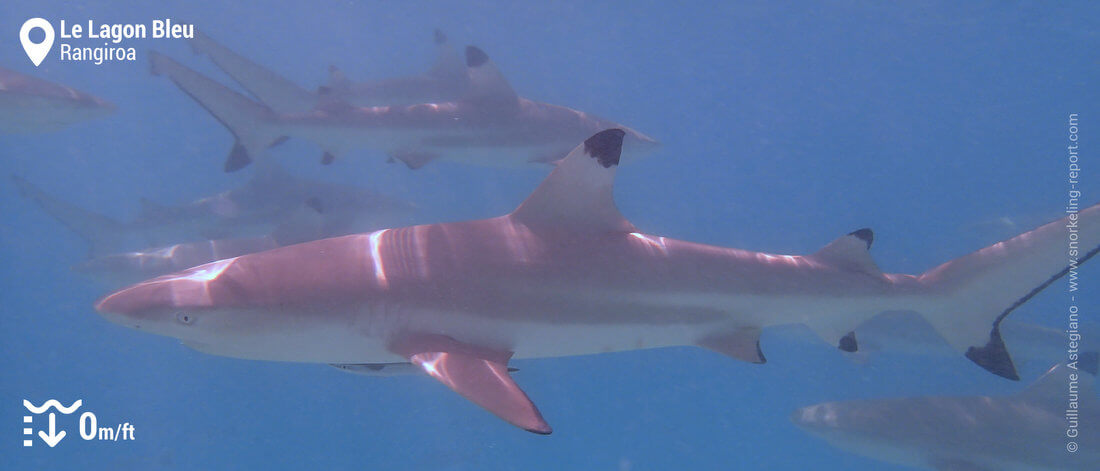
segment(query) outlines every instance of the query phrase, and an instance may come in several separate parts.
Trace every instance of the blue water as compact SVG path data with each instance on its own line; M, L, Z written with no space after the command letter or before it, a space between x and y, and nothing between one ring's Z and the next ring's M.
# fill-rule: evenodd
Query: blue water
M183 41L137 40L138 62L60 63L54 55L35 69L15 39L27 17L143 23L166 17L194 23L220 42L310 88L322 82L331 63L358 81L418 73L431 62L431 29L440 27L458 44L475 44L488 51L520 95L609 117L662 140L662 149L619 172L614 195L623 213L644 231L707 243L780 253L807 253L860 226L876 229L873 256L886 272L917 273L1028 228L983 223L1005 217L1033 224L1060 217L1066 198L1067 115L1080 112L1086 204L1100 202L1100 163L1095 158L1100 75L1099 6L1092 2L921 2L921 6L890 6L861 1L780 5L767 2L672 6L666 2L267 2L245 5L212 1L136 2L12 1L0 2L0 65L93 93L119 105L118 114L49 134L0 136L0 157L7 173L22 175L60 197L124 220L137 214L139 198L178 203L240 185L249 173L223 174L220 166L233 141L229 133L167 80L149 75L144 51L153 48L228 83L208 60L192 55ZM369 378L346 374L325 366L244 361L201 354L168 339L121 328L98 317L91 306L103 289L68 269L86 255L82 241L17 194L6 179L0 185L0 365L0 468L7 469L838 469L901 469L836 450L790 425L788 415L797 407L829 400L923 394L1009 394L1023 385L989 375L965 359L888 355L861 366L845 360L833 347L764 335L765 366L744 364L703 350L684 348L517 362L516 378L556 430L548 438L518 431L426 377ZM320 167L317 147L293 140L276 153L298 174L370 186L421 205L430 221L461 220L501 215L515 207L546 173L547 168L497 169L438 162L414 172L369 151L352 152L332 167ZM135 442L79 441L73 416L60 419L71 434L57 448L21 446L22 400L81 400L104 424L135 423ZM1065 322L1065 285L1058 283L1012 316L1057 327ZM1089 317L1100 308L1094 288L1078 299ZM1085 284L1100 272L1084 269Z

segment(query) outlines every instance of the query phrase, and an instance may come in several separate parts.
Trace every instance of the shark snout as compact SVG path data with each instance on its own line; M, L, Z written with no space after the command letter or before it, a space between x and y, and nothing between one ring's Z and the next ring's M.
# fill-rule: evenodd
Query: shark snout
M144 313L160 309L170 308L170 289L166 284L158 283L141 283L112 293L99 300L95 305L96 310L106 317L122 317L129 318L136 317Z
M194 292L164 279L160 278L137 284L108 295L97 302L94 307L104 319L121 326L146 332L188 340L196 335L194 325L202 310L184 305L189 293Z

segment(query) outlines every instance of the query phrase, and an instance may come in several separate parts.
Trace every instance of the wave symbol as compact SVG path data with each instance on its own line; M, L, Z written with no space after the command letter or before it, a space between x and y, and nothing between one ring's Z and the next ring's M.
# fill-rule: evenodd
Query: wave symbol
M77 400L68 408L62 406L60 402L54 399L47 400L41 407L36 407L30 402L24 399L23 404L29 411L35 414L40 414L52 407L56 408L61 414L70 414L78 409L82 404L82 400Z

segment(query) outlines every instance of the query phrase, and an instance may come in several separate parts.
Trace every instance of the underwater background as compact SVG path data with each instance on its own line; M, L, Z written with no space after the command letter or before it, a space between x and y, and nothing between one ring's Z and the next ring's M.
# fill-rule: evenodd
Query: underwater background
M618 171L614 197L623 214L644 232L705 243L778 253L809 253L858 227L876 230L872 255L885 272L916 273L1062 216L1067 198L1067 115L1079 112L1085 206L1100 200L1100 160L1093 159L1100 92L1100 4L1089 2L740 2L400 2L20 1L0 2L0 65L105 98L119 106L116 114L48 134L0 135L0 161L8 174L21 176L61 198L123 220L135 216L141 199L178 204L242 184L251 171L222 172L233 136L168 81L149 74L146 51L156 49L225 83L232 83L208 61L193 55L183 40L134 40L138 61L95 64L57 61L56 51L37 69L27 60L16 34L27 17L139 24L163 17L190 23L234 50L310 89L324 82L331 63L358 81L419 73L432 62L431 32L440 27L456 45L474 44L488 52L520 96L592 112L660 139L662 148ZM1050 365L1023 365L1019 384L989 374L962 357L883 354L861 363L849 361L832 346L764 332L765 365L750 365L692 347L515 362L515 377L555 427L554 435L538 436L516 430L425 376L368 378L320 365L247 361L201 354L172 339L123 329L96 316L92 303L106 290L69 269L87 255L85 243L17 193L5 174L0 186L0 469L621 469L905 469L845 453L797 429L787 418L798 407L831 400L900 396L1010 394L1025 386ZM320 150L308 141L292 140L272 152L296 174L373 188L419 206L418 222L458 221L502 215L517 206L548 172L547 166L501 169L441 162L413 171L369 150L352 151L330 166L318 165ZM72 435L56 448L20 446L24 398L37 404L51 397L68 404L78 398L103 424L134 423L136 441L110 443L78 440L74 415L60 419ZM1013 313L1012 318L1064 329L1067 297L1062 280ZM1099 309L1096 267L1084 267L1078 304L1088 319Z

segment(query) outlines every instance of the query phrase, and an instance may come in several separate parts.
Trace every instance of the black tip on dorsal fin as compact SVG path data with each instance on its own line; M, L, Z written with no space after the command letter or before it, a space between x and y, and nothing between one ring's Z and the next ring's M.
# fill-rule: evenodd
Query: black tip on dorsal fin
M333 163L335 159L335 155L333 153L325 151L322 156L321 161L321 165L329 165Z
M586 153L597 160L605 169L619 164L625 131L618 129L609 129L600 132L587 139L584 143Z
M479 48L475 46L467 46L465 53L466 57L466 62L468 67L479 67L489 61L489 56Z
M867 243L867 248L870 249L874 239L873 231L869 228L863 228L852 232L848 235L854 236Z
M853 353L858 351L858 343L856 339L855 332L851 331L841 338L838 344L838 348L844 352Z
M241 169L249 165L252 160L244 146L237 141L232 149L224 165L224 170L227 174Z
M977 347L971 346L967 351L965 356L972 361L988 371L997 375L1017 382L1020 378L1012 360L1005 346L999 330L999 326L995 325L991 332L990 338L986 345L981 347Z
M312 209L318 213L324 214L324 207L320 199L316 197L309 197L305 202L306 206Z
M433 34L434 38L434 42L437 46L444 43L447 42L447 37L439 28L435 29Z

